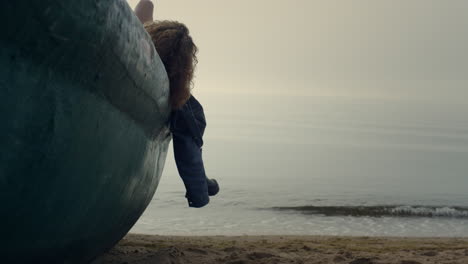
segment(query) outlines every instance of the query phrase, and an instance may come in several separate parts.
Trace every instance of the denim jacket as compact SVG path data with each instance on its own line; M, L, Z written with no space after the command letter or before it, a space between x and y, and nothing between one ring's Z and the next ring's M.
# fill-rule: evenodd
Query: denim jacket
M202 207L209 203L209 198L207 180L202 157L203 135L205 130L206 124L203 108L199 102L192 96L190 98L182 108L172 112L170 119L170 128L172 133L174 153L176 163L179 174L183 181L186 189L186 196L190 207Z

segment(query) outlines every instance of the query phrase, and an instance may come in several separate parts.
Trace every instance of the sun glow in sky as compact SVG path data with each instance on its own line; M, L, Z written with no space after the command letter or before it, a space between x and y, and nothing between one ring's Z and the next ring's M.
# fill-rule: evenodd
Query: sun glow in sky
M386 97L401 99L413 99L455 101L468 96L468 19L466 15L468 1L460 0L443 1L435 0L395 0L389 1L360 0L352 1L328 0L296 0L292 1L272 0L243 0L235 1L201 0L194 1L182 0L154 0L156 5L155 19L179 20L188 26L200 50L194 91L205 93L285 94L319 96ZM134 7L138 1L130 0L129 4Z

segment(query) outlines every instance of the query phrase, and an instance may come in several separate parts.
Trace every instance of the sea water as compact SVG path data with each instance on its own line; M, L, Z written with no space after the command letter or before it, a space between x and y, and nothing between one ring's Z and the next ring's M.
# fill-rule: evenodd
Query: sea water
M375 236L468 236L468 105L413 100L334 97L290 96L205 95L197 98L204 104L208 123L203 152L207 175L218 180L221 190L206 208L198 209L188 208L183 184L176 170L172 150L168 154L162 178L152 202L131 232L167 235L338 235Z

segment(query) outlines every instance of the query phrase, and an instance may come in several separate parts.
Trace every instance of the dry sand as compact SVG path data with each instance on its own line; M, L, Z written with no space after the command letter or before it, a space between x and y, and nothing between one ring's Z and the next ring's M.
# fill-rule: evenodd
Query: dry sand
M129 234L114 248L92 264L145 264L149 263L168 264L191 263L216 263L239 264L262 263L316 263L377 264L390 263L394 264L459 263L468 263L468 238L399 238L347 237L288 236L269 236L197 237L193 236L183 237L139 235Z

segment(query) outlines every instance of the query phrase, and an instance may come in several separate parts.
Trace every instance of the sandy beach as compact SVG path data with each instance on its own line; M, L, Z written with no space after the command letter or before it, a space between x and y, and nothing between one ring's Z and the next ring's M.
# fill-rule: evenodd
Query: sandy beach
M330 237L308 236L213 236L207 237L185 236L158 236L129 234L115 247L92 264L144 264L155 263L162 264L205 263L209 264L214 263L242 264L257 263L314 263L379 264L390 263L395 264L468 263L468 238L389 238L367 237Z

